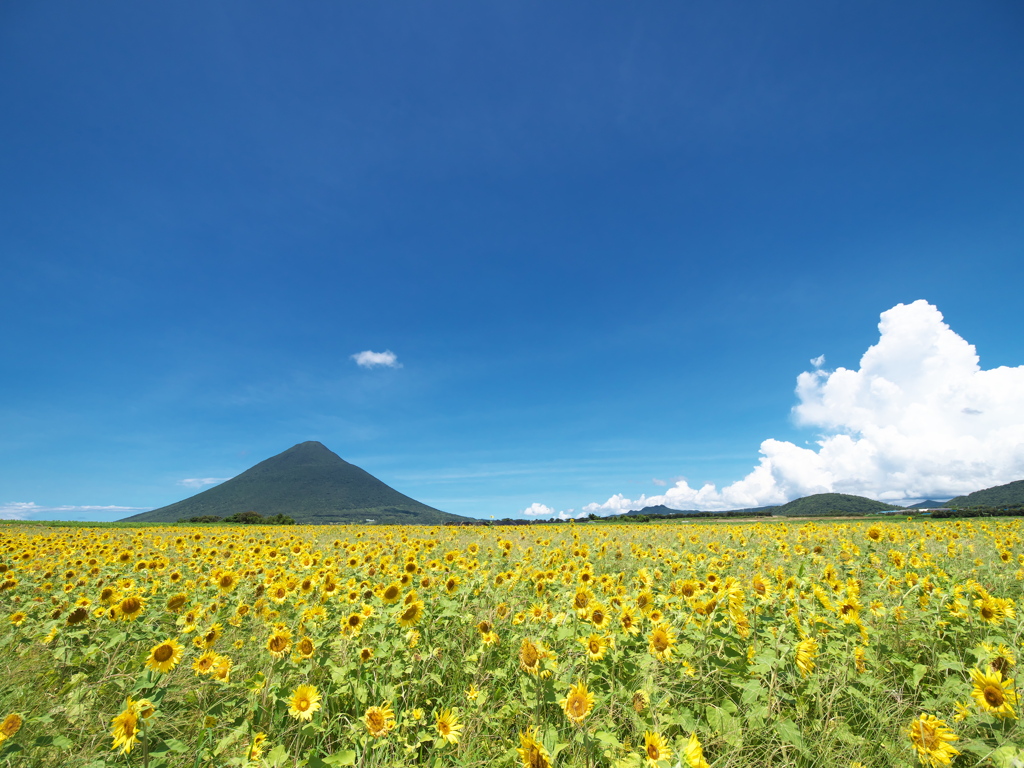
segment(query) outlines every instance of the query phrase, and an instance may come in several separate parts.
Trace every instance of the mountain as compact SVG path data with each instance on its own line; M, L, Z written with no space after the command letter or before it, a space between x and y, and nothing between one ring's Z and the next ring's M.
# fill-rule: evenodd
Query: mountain
M943 506L953 508L961 508L975 506L989 506L993 507L1012 506L1024 504L1024 480L1019 480L1010 483L981 490L965 495L956 497L947 502Z
M470 519L437 510L400 493L360 468L343 460L319 442L309 441L297 445L252 467L234 478L177 503L126 518L124 521L167 522L207 515L225 517L239 512L254 511L264 516L280 514L293 518L298 524L362 523L369 519L381 524L403 523L433 525L465 521Z
M948 506L948 502L941 502L928 499L913 505L906 507L908 509L930 509L943 508Z
M741 516L748 514L773 510L775 506L770 506L724 511L711 512L698 510L683 510L671 509L664 505L655 505L627 512L626 515L664 515L675 516L698 515L703 516L714 515Z
M864 497L853 495L833 493L811 495L795 500L775 508L774 514L782 516L811 516L845 514L855 515L876 513L881 511L899 509L896 505L880 502Z

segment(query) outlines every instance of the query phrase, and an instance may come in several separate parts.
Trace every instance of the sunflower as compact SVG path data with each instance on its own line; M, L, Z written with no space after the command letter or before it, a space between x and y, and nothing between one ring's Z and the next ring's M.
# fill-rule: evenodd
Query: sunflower
M249 749L248 760L254 762L260 760L263 754L267 737L266 733L260 732L255 734Z
M401 585L397 582L393 582L385 588L381 594L382 601L386 604L392 604L398 601L401 595Z
M531 727L525 732L520 732L519 737L522 746L517 749L523 768L551 768L551 758L547 750L538 738L538 732L535 727Z
M201 636L202 646L208 649L212 647L221 636L223 632L223 626L219 622L214 624Z
M315 651L315 646L312 640L308 636L304 636L295 646L295 652L299 659L310 659L313 655Z
M344 619L342 623L342 629L343 633L353 635L353 636L359 634L365 620L362 614L358 612L354 612Z
M462 726L456 714L450 709L441 712L437 717L435 724L435 728L442 740L452 744L458 744L460 738Z
M85 607L79 606L72 611L66 618L66 623L70 626L79 624L85 621L89 616L89 610Z
M638 713L642 713L650 704L650 697L647 691L639 688L633 695L631 699L631 703L634 710Z
M385 736L395 726L395 717L389 703L385 702L382 706L373 706L369 707L363 717L363 721L372 737L379 738Z
M539 646L528 638L523 638L519 653L519 657L520 665L524 671L535 676L539 674L540 670L540 664L543 652L543 648Z
M238 585L238 578L236 574L230 571L224 571L214 580L219 591L223 594L229 593Z
M193 664L193 668L196 674L210 674L218 660L219 654L209 649L199 657Z
M591 602L588 606L588 612L587 619L596 629L604 629L611 621L611 617L605 607L599 603L595 602Z
M230 673L233 663L231 659L224 655L218 655L210 673L212 678L220 682L226 683L230 681Z
M117 605L117 614L120 619L127 621L132 621L140 616L145 606L145 599L135 595L123 598Z
M112 730L113 742L112 749L121 749L123 753L128 754L138 740L138 729L140 714L136 703L130 697L127 701L125 709L112 719Z
M613 639L605 636L592 633L588 638L580 638L579 641L585 648L588 658L593 661L599 660L604 657L607 651L613 644Z
M566 698L559 702L568 719L575 725L580 725L588 715L593 707L595 697L593 693L588 692L585 681L571 686Z
M802 677L808 676L815 667L814 660L817 654L818 646L817 642L812 638L806 638L798 643L796 647L796 663Z
M971 694L981 711L989 713L1000 718L1017 718L1012 705L1017 704L1017 696L1015 691L1013 679L1003 680L1002 673L997 671L985 672L974 668L970 673L974 686Z
M277 626L273 632L267 642L267 649L274 658L279 659L284 658L288 653L292 644L292 635L290 630L285 627Z
M647 731L644 735L644 747L645 755L648 765L652 768L658 768L659 762L671 759L672 753L661 736L655 732Z
M676 638L674 633L668 625L664 624L657 624L649 636L649 650L656 658L662 661L670 661Z
M411 627L418 623L423 614L424 605L423 601L417 600L413 600L411 603L407 604L405 608L397 614L396 619L399 625L403 627Z
M307 721L311 720L315 712L320 709L320 696L315 686L307 685L300 685L294 691L289 700L289 715L299 720Z
M632 608L628 606L624 606L621 611L619 617L619 621L623 631L630 635L634 635L639 634L640 628L636 611Z
M9 713L0 724L0 744L12 736L16 734L23 724L23 719L19 713Z
M683 748L683 755L689 768L711 768L704 757L701 743L694 732Z
M149 656L146 661L146 667L160 673L166 673L172 670L181 660L183 648L177 640L172 638L157 645L152 648Z
M184 606L188 599L187 595L183 593L172 595L166 602L166 610L173 613L176 613Z
M935 716L923 713L911 723L908 733L912 743L917 752L920 763L931 768L943 765L950 765L953 757L961 753L948 743L960 738L948 729L944 721L938 720Z

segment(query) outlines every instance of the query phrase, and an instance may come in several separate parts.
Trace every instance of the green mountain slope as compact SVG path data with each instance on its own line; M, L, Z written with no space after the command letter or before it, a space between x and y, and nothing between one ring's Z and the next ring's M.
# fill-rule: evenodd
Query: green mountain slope
M933 509L947 507L949 502L941 502L929 499L907 507L907 509Z
M319 442L310 441L302 443L258 464L228 481L174 504L126 518L125 521L170 522L205 515L224 517L240 512L254 511L264 516L282 514L292 518L299 524L362 523L369 519L381 524L404 523L434 525L467 520L463 517L439 511L400 493L358 467L343 460Z
M953 508L961 508L975 506L987 506L998 507L1024 504L1024 480L1019 480L1010 483L981 490L965 495L956 497L947 502L943 506Z
M808 516L829 515L839 513L854 515L875 513L886 510L899 509L896 505L880 502L864 497L853 495L833 493L811 495L795 500L775 508L774 514L785 516Z

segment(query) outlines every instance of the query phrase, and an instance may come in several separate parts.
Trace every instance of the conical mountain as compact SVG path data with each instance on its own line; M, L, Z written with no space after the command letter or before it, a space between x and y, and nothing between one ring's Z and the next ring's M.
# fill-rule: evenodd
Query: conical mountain
M125 521L170 522L207 515L226 517L240 512L253 511L265 516L283 514L302 524L362 523L370 519L379 524L404 523L434 525L469 519L432 508L398 492L362 469L345 461L319 442L309 441L297 445L252 467L234 478L177 503L126 518Z

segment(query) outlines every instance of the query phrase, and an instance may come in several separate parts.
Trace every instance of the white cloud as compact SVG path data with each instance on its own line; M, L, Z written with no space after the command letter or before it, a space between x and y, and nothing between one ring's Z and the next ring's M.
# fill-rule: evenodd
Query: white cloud
M397 357L392 351L376 352L367 350L351 355L351 357L360 367L369 368L381 367L400 368L403 366L398 362Z
M571 508L557 512L552 508L540 503L534 502L528 508L521 510L521 514L547 518L557 518L563 520L574 518L578 519L586 516L587 512L582 512L575 514L575 509Z
M210 485L216 485L232 478L210 478L186 478L178 481L178 484L190 488L201 488Z
M820 368L824 366L826 360L825 355L820 355L810 360L811 365L816 368Z
M857 370L824 370L817 365L824 355L811 361L817 368L798 375L793 416L798 425L820 430L816 450L771 438L761 443L759 464L745 477L719 490L712 483L693 489L682 479L663 494L631 500L619 494L582 508L589 513L615 514L660 503L674 509L731 509L776 504L813 493L836 492L855 494L897 503L931 497L945 498L1024 478L1024 366L981 369L975 347L951 330L936 307L920 300L907 305L900 304L881 314L879 341L865 352Z
M112 505L77 505L43 506L30 502L7 502L0 505L0 520L21 520L38 519L43 520L86 519L94 520L105 519L116 519L140 512L147 511L152 507L135 507Z
M532 516L552 517L556 515L556 513L554 509L540 503L534 502L528 508L521 510L521 514Z
M667 481L656 478L652 478L651 481L656 486L664 487L668 485Z

